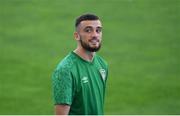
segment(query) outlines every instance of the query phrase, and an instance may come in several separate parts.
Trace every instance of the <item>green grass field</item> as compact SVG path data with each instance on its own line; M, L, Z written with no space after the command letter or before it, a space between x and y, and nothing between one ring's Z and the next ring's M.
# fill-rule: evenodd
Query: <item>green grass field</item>
M95 13L100 16L103 22L103 44L102 48L98 54L104 57L109 63L109 77L107 87L105 107L105 114L180 114L180 32L180 0L57 0L53 1L49 0L0 0L0 114L53 114L53 107L51 85L51 75L58 62L71 51L76 47L76 42L73 38L74 22L75 18L81 14L87 12Z

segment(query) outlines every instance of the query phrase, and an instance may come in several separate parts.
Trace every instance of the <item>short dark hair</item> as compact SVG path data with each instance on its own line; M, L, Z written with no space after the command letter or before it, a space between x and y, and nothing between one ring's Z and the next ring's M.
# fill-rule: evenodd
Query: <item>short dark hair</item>
M79 25L81 21L90 20L99 20L99 17L93 14L87 13L88 14L84 14L76 18L75 27L79 27L77 26Z

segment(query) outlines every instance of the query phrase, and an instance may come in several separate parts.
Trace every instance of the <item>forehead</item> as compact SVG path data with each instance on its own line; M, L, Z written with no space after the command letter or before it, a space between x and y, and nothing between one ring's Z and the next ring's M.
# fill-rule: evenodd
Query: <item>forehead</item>
M102 27L102 25L100 21L101 20L84 20L86 21L82 21L79 26L82 28L84 28L88 26L89 27L97 28L98 27Z

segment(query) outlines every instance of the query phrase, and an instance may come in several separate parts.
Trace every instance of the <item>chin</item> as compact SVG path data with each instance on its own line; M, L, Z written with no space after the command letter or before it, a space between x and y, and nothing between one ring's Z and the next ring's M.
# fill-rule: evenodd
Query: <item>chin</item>
M91 48L95 48L95 49L99 47L99 43L98 45L92 45Z

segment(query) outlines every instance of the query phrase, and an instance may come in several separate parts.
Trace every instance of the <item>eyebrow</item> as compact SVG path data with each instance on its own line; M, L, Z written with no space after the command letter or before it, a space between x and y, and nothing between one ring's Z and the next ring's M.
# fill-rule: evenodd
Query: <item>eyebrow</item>
M102 29L102 26L101 26L96 27Z
M94 28L91 26L87 26L83 29L90 28ZM102 26L97 26L99 27L95 27L98 28L102 28Z

